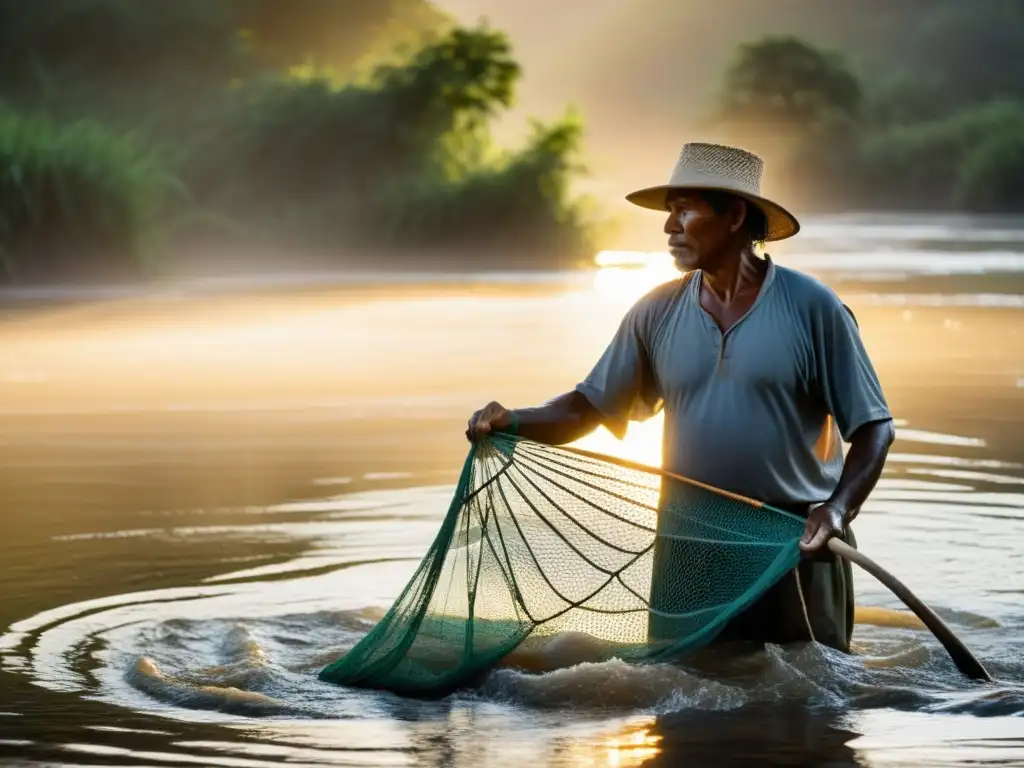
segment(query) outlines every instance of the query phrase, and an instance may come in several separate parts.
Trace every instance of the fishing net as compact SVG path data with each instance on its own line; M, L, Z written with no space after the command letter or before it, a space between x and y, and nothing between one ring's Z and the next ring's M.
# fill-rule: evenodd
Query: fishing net
M412 696L443 695L472 682L499 664L547 670L565 664L614 658L635 662L673 660L714 640L731 617L744 610L799 562L804 518L652 469L565 447L554 447L500 434L472 444L450 507L434 542L401 594L380 622L349 652L319 673L322 680L351 686L384 689Z

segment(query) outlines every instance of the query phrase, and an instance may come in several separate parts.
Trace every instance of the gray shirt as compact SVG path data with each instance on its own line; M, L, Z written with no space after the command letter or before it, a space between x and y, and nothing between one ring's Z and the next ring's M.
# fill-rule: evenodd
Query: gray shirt
M862 342L854 316L831 289L813 278L776 264L769 259L765 280L751 309L724 334L699 303L701 272L659 286L640 299L626 314L611 342L587 378L576 387L603 415L607 428L621 440L629 420L645 420L664 409L663 467L672 472L735 493L778 505L808 504L828 499L838 482L844 462L839 437L848 440L862 424L892 417L877 376Z

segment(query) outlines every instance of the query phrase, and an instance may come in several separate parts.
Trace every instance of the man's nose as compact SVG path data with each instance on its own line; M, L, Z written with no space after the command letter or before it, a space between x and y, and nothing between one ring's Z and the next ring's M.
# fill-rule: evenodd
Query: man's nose
M680 217L676 211L672 211L670 210L666 218L664 228L665 234L673 234L682 232Z

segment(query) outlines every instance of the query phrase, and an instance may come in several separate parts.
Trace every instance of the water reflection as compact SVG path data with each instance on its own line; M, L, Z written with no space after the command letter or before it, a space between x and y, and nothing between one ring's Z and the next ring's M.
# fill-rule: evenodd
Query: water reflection
M8 584L0 615L0 755L19 749L45 763L265 765L291 762L396 765L652 765L758 763L857 765L980 763L1019 758L1024 707L1020 597L1024 592L1024 413L1018 383L1024 375L1019 308L973 305L963 296L1019 295L1014 278L970 274L979 264L1020 271L1020 263L997 252L987 261L939 260L931 271L907 256L914 243L901 235L897 256L875 257L870 265L892 283L846 286L901 423L883 479L857 524L860 544L936 608L999 678L997 687L980 689L965 683L930 637L908 626L858 626L858 657L843 660L815 647L768 651L737 679L615 664L584 666L541 678L503 670L475 692L427 705L319 684L314 673L361 637L396 596L436 532L466 449L460 430L469 411L488 398L529 405L571 386L594 362L630 302L675 272L665 259L602 268L582 281L545 280L315 288L266 296L134 299L10 316L0 329L6 355L0 363L0 552ZM621 443L603 430L581 442L588 448L659 465L661 418L633 426ZM285 703L269 714L221 697L229 686ZM858 573L857 594L862 605L898 607L880 586ZM929 282L926 294L906 274L956 271L958 282ZM143 656L168 678L162 686L136 672ZM825 256L790 254L778 262L827 264ZM889 225L851 245L875 248ZM825 230L820 236L849 242L852 230ZM856 271L854 256L831 266Z
M704 765L731 766L749 765L753 754L760 764L854 766L869 765L860 760L855 749L849 745L861 734L843 725L843 715L826 710L808 709L782 703L756 707L742 711L720 712L672 713L656 718L649 733L659 742L660 754L645 765L652 766ZM742 754L736 751L737 744L743 744Z
M630 718L613 731L593 734L576 740L567 739L555 747L552 763L569 766L594 766L616 768L632 768L643 765L657 765L663 756L662 744L663 736L656 731L659 718L653 717Z

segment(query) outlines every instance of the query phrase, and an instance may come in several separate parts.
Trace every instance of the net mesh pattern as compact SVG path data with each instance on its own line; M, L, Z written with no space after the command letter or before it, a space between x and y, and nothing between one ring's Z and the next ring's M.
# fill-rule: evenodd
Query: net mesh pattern
M576 649L586 648L587 660L617 658L634 662L670 660L709 643L730 618L744 609L797 564L804 521L797 516L654 470L566 448L553 447L503 435L494 435L472 445L447 514L434 541L409 582L382 620L349 652L319 673L322 680L352 686L385 689L406 695L443 695L478 678L497 665L558 667L557 642L571 641Z

